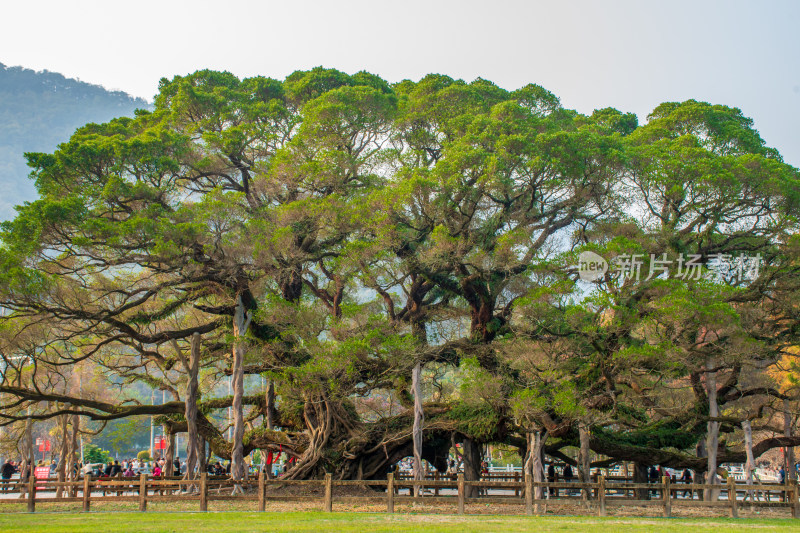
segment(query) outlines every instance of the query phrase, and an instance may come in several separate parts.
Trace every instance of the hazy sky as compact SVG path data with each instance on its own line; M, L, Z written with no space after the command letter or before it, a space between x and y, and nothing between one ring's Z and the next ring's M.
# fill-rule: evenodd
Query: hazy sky
M54 71L152 100L159 79L204 68L228 70L241 77L259 74L281 79L293 71L323 65L351 73L364 69L390 80L417 79L434 71L469 81L480 76L510 90L534 81L555 93L565 106L587 113L608 106L637 113L641 122L658 103L692 98L741 108L754 122L768 144L779 149L787 161L800 167L800 146L795 128L800 121L800 0L719 1L465 1L279 1L81 1L4 1L0 10L0 63Z

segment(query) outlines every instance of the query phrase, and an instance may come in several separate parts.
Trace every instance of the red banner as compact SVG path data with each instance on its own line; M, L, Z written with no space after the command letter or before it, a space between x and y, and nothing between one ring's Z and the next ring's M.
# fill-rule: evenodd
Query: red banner
M34 467L34 475L35 479L40 480L46 480L50 475L50 466L45 466L41 467ZM45 489L44 485L37 485L37 490Z

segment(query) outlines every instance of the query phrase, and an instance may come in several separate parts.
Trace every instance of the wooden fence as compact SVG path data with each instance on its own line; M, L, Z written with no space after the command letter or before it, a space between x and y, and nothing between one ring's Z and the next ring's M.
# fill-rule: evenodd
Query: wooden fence
M396 503L423 503L452 504L459 514L464 514L466 505L474 503L524 505L526 515L541 514L546 507L580 503L588 511L605 517L607 507L644 505L661 509L663 516L671 516L673 506L710 507L727 508L731 517L738 517L740 508L775 507L786 508L794 518L800 517L800 488L797 483L748 485L735 482L731 476L726 484L673 484L667 475L658 483L611 482L601 475L593 483L567 482L533 482L529 476L521 480L496 480L466 481L461 473L455 479L403 480L389 474L386 480L333 480L330 474L319 480L250 479L236 484L228 477L212 477L202 473L198 479L154 478L143 474L137 478L92 478L88 475L79 481L42 480L31 477L27 482L8 482L0 485L0 504L14 504L27 503L27 512L35 512L38 503L80 503L84 512L90 511L94 502L138 502L139 511L147 511L148 502L169 502L196 501L200 511L208 511L208 501L257 501L257 511L266 511L267 501L318 502L325 511L332 511L335 503L385 504L387 512L394 512ZM322 489L322 495L281 495L267 490L284 486ZM334 487L371 487L375 492L375 496L334 496ZM694 498L707 489L727 498L705 500ZM401 495L406 488L409 495Z

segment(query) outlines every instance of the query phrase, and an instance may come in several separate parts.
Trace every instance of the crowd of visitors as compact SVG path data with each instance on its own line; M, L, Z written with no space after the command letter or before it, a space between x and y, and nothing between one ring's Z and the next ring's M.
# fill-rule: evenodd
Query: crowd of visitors
M167 474L166 461L163 457L149 461L136 459L118 460L110 460L106 463L74 463L66 473L68 478L74 478L90 475L94 478L111 478L120 475L124 477L136 477L143 473L158 477ZM16 461L8 459L0 467L0 479L6 483L18 474L20 479L27 480L32 470L24 466L24 461ZM225 475L230 473L230 462L224 465L219 461L208 464L207 471L209 475ZM33 468L49 467L49 477L56 477L58 469L57 462L54 460L48 463L40 459ZM186 473L186 461L175 459L173 463L172 475L181 475ZM25 471L19 471L22 465Z

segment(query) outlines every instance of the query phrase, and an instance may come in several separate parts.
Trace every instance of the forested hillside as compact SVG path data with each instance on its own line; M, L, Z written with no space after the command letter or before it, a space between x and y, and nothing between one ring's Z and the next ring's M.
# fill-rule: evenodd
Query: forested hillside
M12 218L13 206L35 198L35 189L28 177L29 172L23 154L28 151L52 151L59 143L67 140L76 128L89 122L106 122L112 118L132 114L135 109L147 107L147 102L122 92L110 92L102 87L67 78L60 74L46 71L38 72L20 67L7 67L0 62L0 221Z

